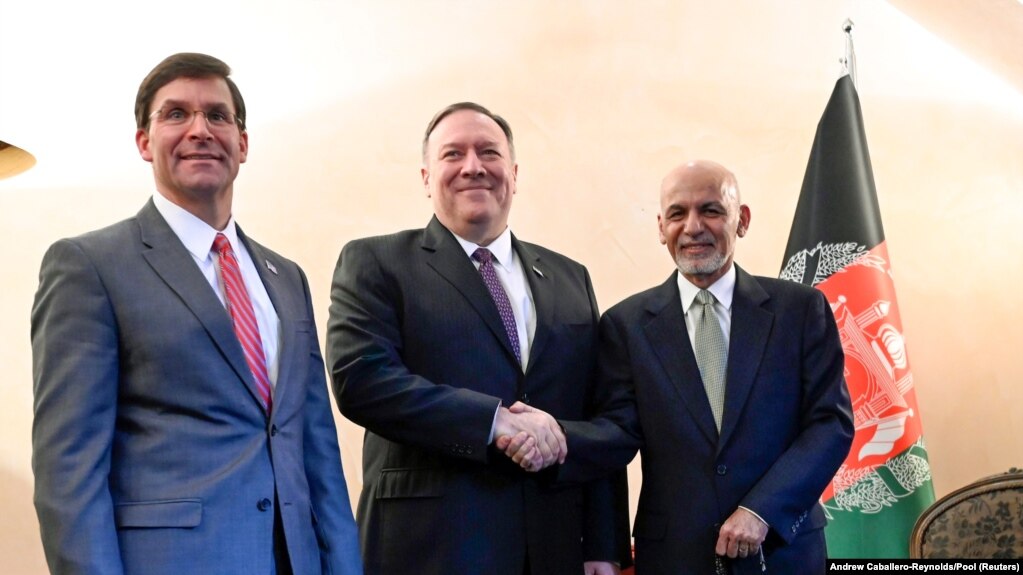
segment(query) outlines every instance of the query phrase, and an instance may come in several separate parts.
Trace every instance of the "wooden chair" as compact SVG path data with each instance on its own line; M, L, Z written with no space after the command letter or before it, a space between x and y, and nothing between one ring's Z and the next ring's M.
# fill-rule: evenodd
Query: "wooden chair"
M912 532L910 542L910 558L1023 558L1023 469L1012 468L1008 472L984 478L950 493L933 504L920 515Z

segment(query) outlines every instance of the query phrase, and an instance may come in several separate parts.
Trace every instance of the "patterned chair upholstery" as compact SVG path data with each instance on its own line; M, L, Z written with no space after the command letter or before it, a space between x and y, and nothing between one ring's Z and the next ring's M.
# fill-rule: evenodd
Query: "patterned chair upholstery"
M1012 468L1008 472L984 478L951 493L937 501L921 514L911 534L910 553L911 558L1023 558L1023 470Z

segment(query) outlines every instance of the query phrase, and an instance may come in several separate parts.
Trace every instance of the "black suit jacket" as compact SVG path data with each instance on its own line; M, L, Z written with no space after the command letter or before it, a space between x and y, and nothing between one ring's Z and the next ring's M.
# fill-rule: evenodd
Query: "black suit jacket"
M605 481L582 487L554 487L547 480L552 473L526 474L487 443L497 407L522 401L562 418L584 418L595 367L598 313L587 269L563 256L513 238L533 296L538 321L525 374L511 351L496 307L479 274L453 235L434 218L427 228L350 242L342 251L334 277L328 331L328 363L341 413L367 430L364 445L364 485L357 513L367 574L442 574L521 575L527 555L533 575L580 573L584 559L628 561L627 502Z
M601 466L619 466L642 448L643 483L634 527L637 574L714 573L714 550L718 528L741 504L766 519L771 528L764 546L769 573L825 573L824 514L817 500L850 449L853 433L851 404L843 376L844 357L832 312L823 293L797 283L749 275L738 267L733 300L724 413L719 437L688 336L675 273L664 284L628 298L608 311L601 320L600 387L601 416L591 424L564 422L572 448L561 476L575 479L599 474ZM760 573L759 561L751 559L731 561L734 573Z

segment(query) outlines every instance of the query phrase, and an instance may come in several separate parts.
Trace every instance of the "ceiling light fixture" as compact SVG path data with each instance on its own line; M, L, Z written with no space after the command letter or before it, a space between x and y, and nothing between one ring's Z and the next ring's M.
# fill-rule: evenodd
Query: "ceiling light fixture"
M30 153L16 146L12 145L0 140L0 180L14 176L27 170L37 163L35 157Z

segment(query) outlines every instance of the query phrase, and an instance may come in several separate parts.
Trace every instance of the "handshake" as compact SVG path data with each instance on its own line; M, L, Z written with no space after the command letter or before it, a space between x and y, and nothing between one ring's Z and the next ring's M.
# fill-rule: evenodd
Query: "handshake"
M556 463L564 463L567 452L567 441L560 425L550 414L517 401L510 408L500 407L495 422L494 445L526 471L536 472Z

